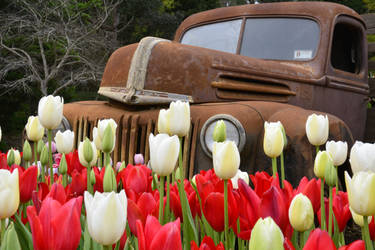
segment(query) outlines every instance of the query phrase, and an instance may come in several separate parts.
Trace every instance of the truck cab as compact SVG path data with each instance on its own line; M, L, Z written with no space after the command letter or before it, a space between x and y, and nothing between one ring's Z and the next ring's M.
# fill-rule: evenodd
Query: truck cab
M115 151L113 156L115 161L123 160L131 164L134 153L143 153L147 162L149 156L147 135L157 131L157 119L160 108L166 108L171 101L179 100L191 102L192 129L184 141L184 169L189 177L200 170L212 168L211 151L212 141L211 134L215 122L221 118L226 122L229 139L235 140L241 152L241 170L251 172L261 170L270 171L271 164L263 152L262 144L264 121L282 121L288 137L288 145L285 151L287 179L297 181L303 176L313 177L313 150L305 135L305 123L308 116L313 113L329 114L330 126L329 140L346 140L350 146L357 139L363 139L366 116L366 98L369 90L367 82L367 43L365 33L366 27L361 17L354 10L338 4L322 2L284 2L280 3L255 4L221 8L194 14L183 21L177 30L173 41L148 36L138 43L122 47L113 52L107 63L98 93L109 98L106 102L90 101L65 104L64 111L67 123L75 132L77 144L85 136L92 137L92 129L100 119L113 118L119 124Z

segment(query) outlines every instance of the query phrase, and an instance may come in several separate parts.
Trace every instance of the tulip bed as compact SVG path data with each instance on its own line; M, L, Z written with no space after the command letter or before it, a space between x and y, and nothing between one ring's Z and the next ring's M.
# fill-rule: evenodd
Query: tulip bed
M275 159L281 155L286 141L285 131L280 123L265 123L264 153L273 159L273 176L265 172L245 173L239 170L239 153L234 143L226 141L225 124L219 123L214 132L213 169L201 171L191 180L186 180L180 170L182 160L181 139L190 125L180 124L174 129L170 122L182 115L186 115L185 120L190 121L189 104L180 102L172 103L169 109L160 111L158 127L159 135L150 135L150 162L146 166L142 155L135 155L133 165L122 162L113 164L109 154L113 151L117 124L111 119L101 120L93 132L93 141L87 139L80 143L78 150L72 151L74 135L70 132L58 133L53 142L50 131L61 122L63 99L47 96L39 102L38 117L30 117L26 129L29 140L34 142L34 150L26 140L22 154L12 148L6 153L0 153L0 189L1 249L329 249L372 249L375 238L375 224L372 216L375 212L375 174L368 171L364 155L373 149L373 145L357 142L351 150L350 159L354 174L352 178L346 173L346 182L348 193L337 189L337 166L346 160L347 150L341 143L327 142L325 151L319 151L319 146L326 143L328 131L326 118L314 115L307 120L306 130L309 141L318 148L313 171L318 178L302 178L295 189L284 177L283 168L278 170ZM347 223L351 218L362 228L362 238L346 244L344 234ZM47 146L41 140L46 129L49 135ZM324 188L329 191L328 197L324 197ZM310 127L316 129L311 134Z

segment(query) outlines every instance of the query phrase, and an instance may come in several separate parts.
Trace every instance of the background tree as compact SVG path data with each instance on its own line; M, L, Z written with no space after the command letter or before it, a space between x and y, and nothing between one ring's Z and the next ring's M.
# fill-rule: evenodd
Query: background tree
M0 13L0 23L6 23L0 27L0 45L1 51L0 66L0 79L3 80L1 88L5 90L1 95L16 89L22 89L26 92L32 91L32 84L36 84L43 95L51 94L56 95L64 88L70 85L75 84L94 82L100 79L103 67L108 57L115 47L116 41L111 33L103 28L105 24L109 22L113 11L119 4L119 0L93 0L82 2L74 0L18 0L13 3L13 11ZM7 78L10 72L17 72L19 77Z

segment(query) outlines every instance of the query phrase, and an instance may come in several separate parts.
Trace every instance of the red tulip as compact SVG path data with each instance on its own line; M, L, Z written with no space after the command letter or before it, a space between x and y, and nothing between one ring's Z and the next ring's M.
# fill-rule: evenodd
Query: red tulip
M95 177L95 184L93 186L94 194L97 191L101 193L103 192L103 183L105 171L105 168L102 168L100 171L97 167L93 167L92 170L94 171Z
M366 249L365 244L366 243L362 240L357 240L351 243L351 244L340 247L339 250L364 250Z
M7 154L3 153L0 152L0 169L6 169L7 167Z
M74 169L71 174L72 178L72 179L71 183L67 186L67 192L69 197L77 197L83 195L83 194L87 187L87 169L83 169L80 173L78 170Z
M49 197L48 197L43 201L39 215L34 206L29 206L27 209L27 216L28 216L32 233L33 243L35 249L53 249L57 250L70 249L77 249L80 241L81 235L80 215L82 203L82 197L74 198L63 205L60 204L60 202Z
M279 179L277 175L274 179L272 175L271 177L267 172L262 171L264 172L256 172L255 175L250 175L250 178L252 182L254 185L254 190L259 197L262 197L264 192L266 192L271 186L272 185L278 187L280 187L278 179Z
M224 250L224 246L222 242L221 242L216 246L212 238L208 236L205 236L202 241L199 247L198 246L193 240L191 243L191 250Z
M325 208L325 212L326 226L328 229L329 217L329 200L326 198L324 198ZM320 208L317 214L318 220L321 227L321 210ZM332 216L332 232L334 232L334 221Z
M138 219L137 223L138 245L138 250L151 250L155 249L162 250L182 250L181 238L180 229L180 221L178 218L175 222L170 222L162 226L160 224L157 218L153 216L148 216L146 222L144 229L141 222Z
M352 217L349 207L348 196L346 192L339 191L339 192L336 196L336 192L334 188L333 193L333 212L337 221L339 228L339 232L343 232L349 219Z
M123 186L127 193L129 189L133 190L135 193L139 195L143 193L143 192L147 192L151 191L152 174L151 176L152 171L144 165L137 165L135 166L130 164L120 172L118 173L117 177L117 181L121 180L123 184Z
M311 232L307 241L303 249L304 250L314 250L319 249L332 250L336 250L335 244L334 243L327 232L317 228Z
M54 183L51 188L51 189L47 195L46 198L50 197L51 198L58 201L61 204L65 204L65 203L67 200L67 196L64 188L62 184Z
M272 187L264 193L261 199L260 210L260 215L262 218L266 218L270 216L280 228L283 232L285 232L287 228L289 221L288 216L288 212L283 193L282 194L281 190L274 186L270 186Z
M295 248L290 240L286 237L284 238L284 242L283 246L284 244L284 249L287 250L295 250Z
M311 202L313 207L314 213L317 213L320 208L320 189L321 181L320 179L318 180L314 178L309 181L307 177L303 177L300 182L298 187L295 191L295 195L299 193L301 193L305 195L309 198Z
M139 198L137 202L131 199L128 199L128 205L127 210L128 214L127 217L129 225L131 231L134 235L138 235L137 234L136 222L139 220L143 226L145 225L147 216L150 215L158 216L158 200L155 200L155 199L151 193L143 193Z
M67 172L71 177L74 169L80 172L84 169L86 168L80 163L78 155L78 151L76 149L75 151L65 155L67 164Z
M38 171L37 166L31 166L25 170L22 169L24 168L18 167L19 175L20 196L20 199L21 203L25 203L29 201L32 197L32 193L35 189L36 191L37 181L37 177Z

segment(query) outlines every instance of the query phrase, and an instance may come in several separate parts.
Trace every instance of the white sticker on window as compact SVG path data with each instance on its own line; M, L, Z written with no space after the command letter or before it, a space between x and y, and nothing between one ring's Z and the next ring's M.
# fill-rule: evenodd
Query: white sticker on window
M312 57L312 50L295 50L294 53L294 59L311 59Z

